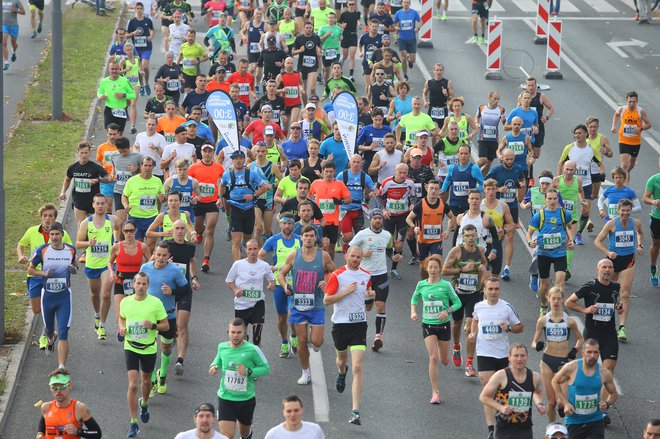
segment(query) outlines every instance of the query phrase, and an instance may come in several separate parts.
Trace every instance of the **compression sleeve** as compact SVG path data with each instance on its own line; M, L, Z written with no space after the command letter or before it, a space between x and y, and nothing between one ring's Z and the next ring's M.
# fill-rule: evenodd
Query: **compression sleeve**
M606 198L603 192L601 192L597 201L598 209L601 210L607 211L607 209L605 207L605 200Z
M81 430L80 437L88 439L102 439L102 433L100 427L93 417L88 420L83 422L84 426Z
M636 198L632 200L633 205L632 210L632 212L637 212L641 211L641 204L638 198Z
M45 435L46 430L45 419L42 414L42 416L40 418L38 429L38 433L42 433Z

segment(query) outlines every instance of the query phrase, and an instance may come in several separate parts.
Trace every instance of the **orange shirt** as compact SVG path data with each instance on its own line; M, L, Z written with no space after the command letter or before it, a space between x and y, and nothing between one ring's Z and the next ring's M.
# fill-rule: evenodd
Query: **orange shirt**
M229 89L230 83L227 81L220 83L218 81L212 80L207 83L205 90L208 92L212 92L217 90L221 90L226 92L229 93Z
M641 136L642 120L640 107L638 106L633 110L628 109L628 107L624 105L621 117L620 126L618 132L619 143L636 146L641 144Z
M163 134L168 144L172 143L176 140L174 135L176 128L186 122L186 119L182 116L175 114L171 120L167 115L158 119L156 131Z
M97 147L96 161L102 166L103 166L108 174L112 174L113 166L110 160L110 157L112 154L118 152L116 146L112 145L108 142L104 142Z
M310 189L309 197L313 199L320 208L323 215L326 220L326 225L339 225L339 213L340 207L334 203L333 198L346 199L350 197L350 192L344 183L338 180L334 180L329 182L320 179L313 182Z
M224 173L224 169L222 165L214 161L209 166L201 161L198 161L189 168L188 175L198 181L200 186L201 197L199 201L202 203L207 203L216 202L218 199L218 181Z
M52 439L56 438L67 439L76 439L80 437L71 435L60 429L71 423L80 429L82 426L75 416L75 412L76 400L72 400L68 407L58 407L55 401L51 402L47 413L44 417L46 426L46 438Z

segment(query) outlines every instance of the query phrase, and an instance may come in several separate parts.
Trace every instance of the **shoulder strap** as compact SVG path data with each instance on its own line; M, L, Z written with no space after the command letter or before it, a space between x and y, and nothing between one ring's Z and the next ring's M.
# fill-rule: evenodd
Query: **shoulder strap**
M541 208L541 209L539 212L540 217L539 228L539 233L542 229L545 221L545 208Z

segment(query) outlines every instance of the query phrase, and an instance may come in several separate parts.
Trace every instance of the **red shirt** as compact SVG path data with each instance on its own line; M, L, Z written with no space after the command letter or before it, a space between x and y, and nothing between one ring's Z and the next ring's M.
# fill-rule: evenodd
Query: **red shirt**
M238 71L231 74L227 80L230 84L237 83L240 88L239 95L239 99L245 103L249 109L250 105L250 90L254 90L254 77L251 73L247 73L243 75Z
M205 90L208 92L212 92L217 90L221 90L226 92L229 93L229 88L230 84L226 79L225 81L221 83L217 81L213 80L212 80L207 83Z
M244 137L249 138L250 133L252 133L252 143L256 144L261 141L264 141L264 130L266 125L260 118L251 122L246 128L243 134ZM279 139L284 139L285 137L281 128L279 125L271 121L269 125L274 128L275 136Z

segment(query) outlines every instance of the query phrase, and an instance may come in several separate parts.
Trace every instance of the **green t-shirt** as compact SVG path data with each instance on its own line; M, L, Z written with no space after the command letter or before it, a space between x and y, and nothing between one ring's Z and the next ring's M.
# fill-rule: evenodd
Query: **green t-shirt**
M318 30L323 26L328 25L328 15L335 12L331 7L326 7L323 11L318 7L312 9L310 13L310 17L313 18L313 22L314 32L318 33Z
M126 109L127 105L127 100L132 100L136 98L136 95L133 87L126 77L120 76L114 81L108 76L102 79L97 90L97 97L106 96L105 102L105 106L112 109ZM123 93L127 95L123 98L117 98L114 93Z
M182 72L189 76L196 76L198 72L198 68L199 64L192 64L191 61L195 59L198 59L206 55L206 51L204 47L200 44L196 42L192 44L192 45L186 42L181 45L180 51L182 58Z
M439 314L451 307L452 313L461 308L462 304L452 285L446 280L441 279L438 283L431 284L426 280L419 281L413 294L411 300L411 305L417 305L420 298L422 299L423 310L422 311L422 322L431 325L438 325L446 323L450 321L449 314L445 320L439 320Z
M282 197L288 199L295 198L297 194L296 186L297 182L295 182L289 177L291 176L286 176L279 182L278 187L282 192ZM306 177L302 176L299 178L304 180L309 181Z
M126 331L124 345L124 349L130 351L143 355L156 354L157 350L156 337L159 331L148 328L146 328L141 324L146 320L155 323L167 319L167 313L161 300L154 296L147 294L143 300L137 300L135 295L128 296L123 299L120 304L120 316L126 320ZM139 349L140 345L147 346L145 349Z
M34 256L35 252L40 246L46 244L44 236L41 232L41 226L37 225L29 228L22 237L19 242L19 245L30 251L29 260ZM73 245L70 237L67 231L64 231L63 242L70 245ZM39 266L35 267L37 270L41 270L41 263ZM28 274L27 277L34 277Z
M158 195L164 194L164 190L162 182L158 177L154 176L147 180L143 178L138 174L128 179L124 188L123 194L127 197L131 208L128 212L130 216L137 218L152 218L158 216Z
M646 190L650 191L651 194L654 200L660 200L660 172L651 177L647 182L645 188ZM653 206L651 210L651 214L652 218L656 219L660 219L660 208Z
M217 396L222 399L232 401L245 401L255 397L254 384L254 378L270 374L270 367L266 358L260 348L249 342L245 341L239 346L234 348L229 341L219 344L216 357L210 366L217 366L219 370L221 378L220 385ZM237 368L240 364L252 370L252 374L246 376L238 373Z
M335 50L334 55L332 53L327 56L328 59L334 59L337 55L336 50L339 49L340 45L339 41L342 34L342 28L338 25L325 25L320 28L318 33L319 37L323 37L329 30L332 33L321 43L325 53L329 48Z
M416 132L423 130L427 130L431 132L435 127L435 125L432 119L428 114L422 113L414 116L412 112L402 116L399 125L403 129L405 129L406 135L406 140L413 144L416 143Z

